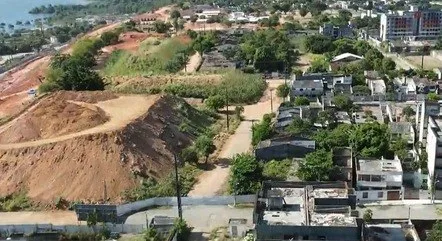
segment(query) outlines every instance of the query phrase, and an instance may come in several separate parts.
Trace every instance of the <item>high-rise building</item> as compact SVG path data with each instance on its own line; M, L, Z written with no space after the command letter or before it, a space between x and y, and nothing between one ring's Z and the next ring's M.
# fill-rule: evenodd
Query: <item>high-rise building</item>
M392 13L382 14L380 22L380 37L382 41L398 39L411 40L425 40L436 39L440 36L442 36L442 11L434 10L419 10L415 7L411 6L409 11L399 11Z

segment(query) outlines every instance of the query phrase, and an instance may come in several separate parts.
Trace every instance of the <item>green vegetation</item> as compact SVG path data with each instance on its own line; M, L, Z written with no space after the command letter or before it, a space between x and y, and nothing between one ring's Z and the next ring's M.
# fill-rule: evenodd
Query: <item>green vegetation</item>
M126 201L136 201L155 197L176 196L175 181L175 175L173 172L166 176L167 177L162 178L157 181L153 179L149 178L146 180L144 180L140 186L128 191L124 192L123 196ZM195 165L186 164L179 169L179 177L181 190L181 194L185 197L190 190L197 181L197 177L200 171Z
M325 181L329 180L330 175L333 168L332 156L331 152L321 149L306 155L306 157L300 162L297 174L298 177L305 181Z
M295 106L302 106L309 105L310 103L309 99L306 97L296 97L294 101Z
M207 164L208 159L209 155L213 153L214 152L216 148L213 143L213 136L205 135L200 135L196 140L194 146L195 144L195 149L197 150L199 154L205 158L205 163Z
M32 207L32 203L31 202L28 198L25 192L18 192L20 193L15 193L2 197L0 197L0 211L6 212L10 212L28 209Z
M201 98L206 99L211 96L228 94L229 104L239 104L252 103L256 102L261 98L266 87L266 83L259 74L247 74L237 71L232 72L229 72L224 75L221 83L217 85L209 84L205 85L197 84L169 84L163 87L164 92L183 97Z
M289 86L286 84L282 84L277 87L277 93L276 93L278 97L282 98L286 98L289 94L290 90Z
M103 46L103 42L99 39L86 39L77 42L73 47L72 53L71 55L65 54L58 54L52 58L50 67L46 74L46 80L39 88L39 92L45 92L59 90L72 90L76 91L85 90L104 90L105 84L103 80L92 68L95 64L95 56L100 48Z
M377 122L370 122L357 125L350 135L349 141L352 146L355 153L363 157L371 157L380 158L383 156L385 157L389 150L390 137L389 133L388 126L384 124L380 124Z
M177 235L177 241L188 241L192 228L190 228L186 222L177 218L174 223L174 227L173 227L168 236L170 237L164 237L154 229L152 228L148 228L143 232L142 239L144 241L162 241L171 240L169 239L173 236L170 236L176 233Z
M372 221L373 213L374 212L370 209L366 209L363 214L363 218L364 222L369 223Z
M290 172L293 162L290 160L272 160L272 161L264 163L263 168L263 176L264 180L269 180L286 181L289 176Z
M148 54L142 53L133 54L123 50L114 51L109 58L103 71L104 75L111 76L134 76L158 74L171 73L175 73L182 69L187 62L189 54L192 54L189 46L178 38L172 38L164 41L158 46L151 47L151 48Z
M267 29L247 34L244 36L240 45L240 53L238 53L238 58L245 61L249 64L253 64L254 68L261 72L268 71L279 71L281 72L291 68L298 58L299 53L293 49L295 48L284 32L272 29Z
M256 146L259 142L268 138L272 135L273 131L271 125L271 117L269 114L265 114L261 122L252 126L252 145Z
M230 173L229 186L230 192L239 195L246 194L255 193L259 190L262 179L262 166L256 161L254 156L250 154L239 154L233 158Z

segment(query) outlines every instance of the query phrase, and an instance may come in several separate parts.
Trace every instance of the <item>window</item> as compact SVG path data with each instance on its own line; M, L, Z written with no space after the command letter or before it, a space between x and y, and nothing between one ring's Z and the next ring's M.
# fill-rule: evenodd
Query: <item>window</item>
M302 87L300 90L299 88L299 91L303 91Z
M315 88L310 89L313 91L315 91Z
M377 194L378 198L383 198L383 194L384 194L382 191L377 193L379 194L378 195Z
M364 199L368 198L368 192L363 192L362 198L363 197Z

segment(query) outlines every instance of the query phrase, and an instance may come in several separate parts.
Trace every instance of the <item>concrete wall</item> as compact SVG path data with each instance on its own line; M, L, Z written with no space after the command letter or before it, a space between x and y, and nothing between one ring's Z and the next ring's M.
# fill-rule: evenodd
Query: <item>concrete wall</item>
M34 225L0 225L0 232L7 235L16 233L21 234L31 234L31 233L55 231L67 233L92 233L95 231L100 231L104 227L100 224L93 228L86 225L63 225L41 224L36 224ZM132 233L137 234L142 232L147 227L144 225L118 224L104 224L111 232L126 233Z
M326 237L326 240L346 241L350 241L359 240L359 232L357 226L353 226L347 227L343 226L339 227L339 226L334 227L328 226L306 226L272 225L261 225L259 224L255 227L257 236L256 239L257 241L278 240L289 240L289 236L296 238L293 240L322 240L321 237Z
M373 201L380 201L387 200L388 192L391 191L395 191L393 192L399 191L400 193L400 195L399 200L404 198L403 197L404 193L404 189L402 187L401 189L385 190L364 190L356 191L356 195L357 199L358 202ZM365 198L363 197L363 193L367 193L368 194L367 198ZM383 193L382 197L380 197L377 195L381 192Z
M239 195L237 196L225 196L203 197L182 197L182 205L186 206L195 205L226 205L233 204L235 201L237 204L242 203L252 203L255 201L256 195ZM125 204L117 206L117 212L118 216L129 214L155 206L177 206L177 201L176 197L162 197L160 198L153 198L130 203Z

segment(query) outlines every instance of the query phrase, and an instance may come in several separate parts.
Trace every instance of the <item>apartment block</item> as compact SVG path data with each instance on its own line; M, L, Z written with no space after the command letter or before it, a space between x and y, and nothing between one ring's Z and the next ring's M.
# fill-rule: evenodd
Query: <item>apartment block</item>
M425 40L436 39L442 35L442 11L432 10L428 9L420 10L413 6L411 6L409 11L400 11L383 14L381 15L380 30L380 37L382 41L398 39L411 40Z

